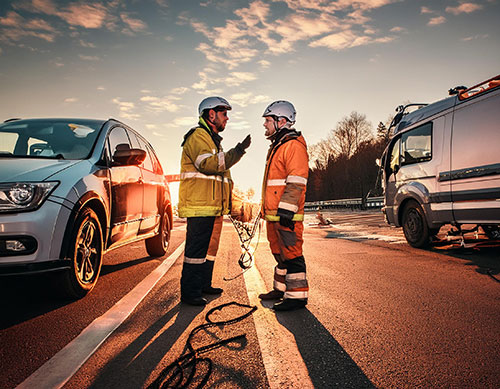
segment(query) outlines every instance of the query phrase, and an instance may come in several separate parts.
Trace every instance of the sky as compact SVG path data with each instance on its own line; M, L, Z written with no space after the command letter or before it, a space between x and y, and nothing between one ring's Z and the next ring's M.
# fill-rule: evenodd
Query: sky
M269 102L288 99L297 109L296 127L311 145L325 139L340 120L354 111L364 114L373 126L393 115L395 107L405 102L432 102L446 97L448 89L458 85L470 86L500 74L500 0L449 0L437 1L415 0L253 0L115 0L107 1L21 0L11 1L1 0L0 5L0 119L45 117L116 118L143 134L154 147L167 174L178 174L183 134L198 122L197 107L203 98L216 95L225 97L232 105L222 143L226 152L251 133L252 144L240 162L231 169L236 186L243 191L253 188L259 195L269 140L265 140L262 114ZM176 198L177 183L170 186Z

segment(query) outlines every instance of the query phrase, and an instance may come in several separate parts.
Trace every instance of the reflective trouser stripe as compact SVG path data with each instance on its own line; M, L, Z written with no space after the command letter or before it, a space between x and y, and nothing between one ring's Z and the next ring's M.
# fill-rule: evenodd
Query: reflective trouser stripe
M295 299L307 299L308 297L308 292L306 291L290 291L286 290L284 294L284 298Z
M193 264L201 264L205 263L206 259L207 258L191 258L184 256L184 263Z
M273 288L280 291L284 292L286 289L285 277L288 270L280 268L276 266L274 272L274 277Z

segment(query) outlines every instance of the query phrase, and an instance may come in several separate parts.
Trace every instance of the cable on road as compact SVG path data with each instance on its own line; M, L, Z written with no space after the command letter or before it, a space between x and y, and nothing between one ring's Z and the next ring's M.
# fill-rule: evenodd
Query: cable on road
M216 306L207 312L205 319L206 323L200 325L194 328L189 335L186 343L187 349L187 353L181 356L165 368L153 382L148 387L148 389L173 388L187 388L192 382L198 370L204 365L206 371L199 374L202 380L195 388L203 388L207 383L212 371L212 362L210 358L200 358L201 355L208 352L233 342L246 339L246 334L242 334L215 342L195 349L192 344L193 337L201 331L213 327L223 328L225 326L237 323L252 315L258 307L236 302L231 302ZM235 306L248 309L246 313L228 320L218 321L211 320L211 315L217 311L221 311L228 306Z
M242 252L238 261L239 266L243 270L234 276L224 277L224 281L231 281L243 275L247 270L251 268L254 262L254 257L253 255L257 249L260 238L261 229L262 229L260 221L260 211L253 223L244 223L229 217L238 234L240 242L240 247L242 248ZM250 252L250 248L251 242L257 231L258 229L258 235L256 244L253 252Z

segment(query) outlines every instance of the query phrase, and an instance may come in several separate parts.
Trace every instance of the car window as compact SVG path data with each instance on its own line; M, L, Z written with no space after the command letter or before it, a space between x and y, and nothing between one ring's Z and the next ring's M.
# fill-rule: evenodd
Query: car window
M158 174L163 175L163 170L161 165L154 151L151 147L150 149L150 153L153 160L154 164L155 173Z
M0 125L0 153L7 155L11 154L17 157L34 157L72 159L82 159L87 158L92 149L102 124L101 122L88 120L77 120L73 121L65 119L30 119L28 120L19 120L13 121Z
M108 136L109 148L111 154L111 158L117 150L129 149L131 148L129 139L127 133L125 129L121 127L114 127L110 132Z
M149 148L146 143L141 137L137 137L138 141L139 141L140 147L143 150L147 152L146 157L142 165L143 168L150 171L154 171L154 166Z
M10 155L14 154L14 151L19 135L15 133L2 133L0 139L0 154Z
M401 165L405 165L432 160L432 121L402 134L401 139Z
M393 145L390 156L389 165L389 174L395 171L396 170L396 166L399 167L400 165L400 144L401 142L400 137Z

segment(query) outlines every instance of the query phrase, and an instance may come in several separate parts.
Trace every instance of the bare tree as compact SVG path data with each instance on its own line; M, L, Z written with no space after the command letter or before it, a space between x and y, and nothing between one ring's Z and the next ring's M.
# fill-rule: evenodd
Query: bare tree
M332 159L337 153L335 148L334 143L331 137L330 137L308 147L310 166L314 168L324 168L328 165L328 161Z
M374 138L371 128L371 124L366 120L366 115L353 111L350 115L343 118L337 125L332 135L334 146L338 154L350 157L357 151L361 143L368 141Z

